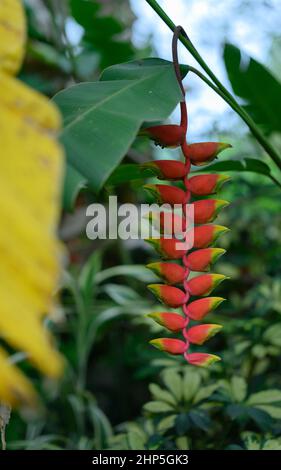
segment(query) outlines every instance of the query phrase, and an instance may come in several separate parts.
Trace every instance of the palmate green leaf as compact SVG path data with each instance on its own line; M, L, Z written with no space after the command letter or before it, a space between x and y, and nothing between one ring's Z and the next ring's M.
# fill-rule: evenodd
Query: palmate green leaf
M165 120L170 114L182 97L174 72L172 64L165 62L147 66L145 59L137 67L140 72L137 78L130 80L117 80L82 83L71 87L58 93L53 99L61 110L64 120L64 126L60 136L66 150L68 162L88 181L89 186L93 191L98 192L130 147L136 136L141 125L144 121L151 122ZM146 72L141 72L143 66Z
M231 44L226 44L224 50L224 60L230 82L235 93L245 101L248 110L257 123L264 127L265 130L270 132L275 131L281 131L281 115L280 111L281 105L281 83L261 64L252 58L248 57L248 61L242 60L242 55L240 50L235 46Z

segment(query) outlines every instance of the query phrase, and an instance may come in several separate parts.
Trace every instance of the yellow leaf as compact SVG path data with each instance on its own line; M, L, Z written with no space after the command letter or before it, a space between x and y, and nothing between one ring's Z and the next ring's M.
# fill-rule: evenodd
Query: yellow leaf
M0 348L0 368L1 372L0 389L0 396L3 402L9 403L13 406L20 403L29 404L36 402L36 396L30 383L19 370L18 368L11 364L9 362L7 354Z
M11 74L15 74L19 69L23 60L26 31L26 27L23 7L20 1L16 0L1 0L0 3L0 69Z
M51 312L54 306L54 296L60 273L61 258L62 250L56 234L60 203L60 192L63 163L63 151L55 138L62 122L56 107L41 95L10 75L20 68L23 52L25 31L24 18L21 3L15 0L0 0L0 133L1 151L0 194L0 336L12 346L26 352L29 359L42 371L52 377L57 377L62 371L62 359L53 346L50 336L42 323L43 316ZM35 395L31 385L16 367L10 365L4 352L0 349L0 400L13 404L24 401L33 403Z

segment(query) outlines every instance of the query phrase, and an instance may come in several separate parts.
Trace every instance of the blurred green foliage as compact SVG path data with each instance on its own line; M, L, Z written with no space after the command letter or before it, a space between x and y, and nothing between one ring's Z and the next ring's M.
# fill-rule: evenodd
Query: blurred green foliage
M234 147L232 162L232 181L224 187L222 197L233 203L219 217L219 222L232 228L223 242L228 253L216 264L216 271L231 276L231 281L219 287L215 293L228 299L219 310L211 314L207 321L224 324L223 331L208 343L206 350L221 356L222 360L207 371L189 367L183 360L168 357L150 347L147 342L161 327L153 324L145 315L158 307L145 289L145 282L153 281L152 274L142 265L155 255L139 241L88 241L85 236L85 207L97 199L88 189L85 181L79 182L83 189L76 201L74 213L62 215L61 235L69 250L69 259L61 286L62 307L56 322L49 322L67 362L64 379L57 384L39 377L21 357L14 357L32 378L42 397L42 411L34 417L26 412L13 413L6 434L8 449L267 449L281 449L281 393L280 363L281 341L281 268L280 231L281 227L280 190L267 175L271 165L249 136L240 137L234 128L231 136ZM85 1L56 2L44 0L39 7L28 6L29 31L28 52L20 77L49 96L77 81L96 80L105 66L145 56L148 52L138 50L131 42L132 15L128 2L122 0L123 21L111 2ZM97 198L103 202L111 192L117 193L120 201L140 203L146 197L133 164L146 160L153 155L152 147L137 139L125 157L126 166L119 167ZM229 46L225 58L234 91L247 100L246 105L254 105L242 82L254 68L255 85L267 78L254 61L250 62L252 68L238 78L237 61L239 51ZM66 28L70 20L84 27L79 43L73 46L67 37ZM245 171L245 156L260 161ZM258 125L273 123L272 130L276 131L277 116L271 121L258 119ZM253 107L253 116L261 116L260 111ZM75 180L76 174L66 176Z

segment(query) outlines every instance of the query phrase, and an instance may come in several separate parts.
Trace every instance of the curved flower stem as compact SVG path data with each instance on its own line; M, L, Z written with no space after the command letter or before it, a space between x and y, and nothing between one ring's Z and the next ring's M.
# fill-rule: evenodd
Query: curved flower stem
M187 35L180 34L179 39L186 48L196 60L212 81L208 80L201 72L192 70L201 78L237 112L247 125L256 139L268 154L281 171L281 158L277 151L265 137L256 125L255 123L249 115L238 103L229 91L224 86L212 71L197 50L190 40ZM158 15L174 33L176 26L173 22L161 7L156 0L146 0L146 1Z
M182 91L183 99L185 98L185 90L183 86L178 57L178 50L177 46L178 40L181 34L185 36L186 36L186 32L184 30L181 26L176 26L176 27L173 34L172 45L172 51L173 63L175 71L176 76L181 90Z
M172 44L172 51L173 63L176 76L178 83L182 93L182 99L180 103L181 117L181 121L180 126L184 129L185 137L187 132L188 122L187 108L185 98L185 90L183 85L178 57L178 39L181 34L186 35L186 33L181 26L177 26L174 31L173 35Z

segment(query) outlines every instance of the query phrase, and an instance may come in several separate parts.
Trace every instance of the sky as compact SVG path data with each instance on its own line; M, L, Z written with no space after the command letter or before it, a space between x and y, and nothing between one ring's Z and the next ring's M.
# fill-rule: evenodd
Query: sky
M263 63L268 63L270 50L272 43L272 35L280 34L281 18L281 0L226 0L222 1L212 0L159 0L160 5L175 23L182 25L194 44L216 75L230 88L223 64L222 54L224 42L230 42L239 47L244 53L252 56ZM189 132L192 141L211 129L218 129L218 134L229 126L239 125L239 121L229 109L228 105L209 88L197 78L188 74L185 82L190 122ZM131 0L131 6L137 18L133 31L133 40L138 45L144 45L150 36L157 56L171 60L171 31L144 0ZM200 68L183 46L179 44L179 58L184 63ZM227 112L227 122L225 117Z

